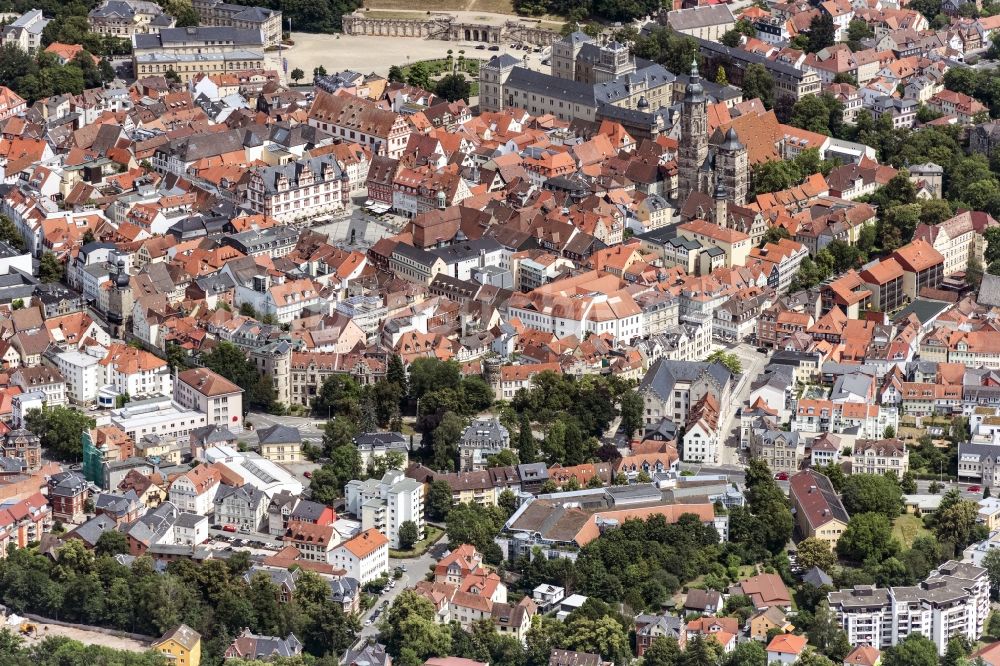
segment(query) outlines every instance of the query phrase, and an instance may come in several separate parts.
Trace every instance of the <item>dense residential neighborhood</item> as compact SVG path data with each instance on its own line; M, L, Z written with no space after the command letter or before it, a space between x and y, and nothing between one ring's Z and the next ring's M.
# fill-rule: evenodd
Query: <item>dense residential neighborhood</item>
M1000 666L1000 123L1000 4L959 0L560 2L542 0L407 7L385 0L247 5L211 0L89 0L68 4L14 0L0 6L0 665L159 666Z

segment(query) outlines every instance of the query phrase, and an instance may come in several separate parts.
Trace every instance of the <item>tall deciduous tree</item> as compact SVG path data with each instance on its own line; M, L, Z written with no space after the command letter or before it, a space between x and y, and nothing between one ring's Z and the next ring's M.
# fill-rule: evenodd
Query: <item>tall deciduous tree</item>
M882 654L882 666L938 666L939 663L937 649L933 642L919 633L911 633L900 643L885 650Z
M641 396L635 391L629 390L624 393L621 399L621 427L628 439L631 439L635 433L643 427L644 419L644 402Z
M838 541L837 546L838 553L843 557L858 563L863 562L870 557L876 560L883 560L896 554L899 549L899 543L892 537L891 524L884 514L878 513L863 513L852 516L849 521L846 529Z
M84 413L62 406L55 406L29 411L26 420L26 427L40 438L42 447L46 449L49 455L61 460L72 461L80 461L82 454L81 434L85 430L89 430L95 427L95 421Z
M53 253L49 252L45 252L42 256L39 263L39 277L42 282L48 283L59 282L63 277L64 272L63 267Z
M809 32L809 52L815 53L834 44L835 40L835 28L832 17L825 12L821 11L818 15L814 17L810 23Z
M441 521L446 519L453 505L453 492L447 481L443 480L434 480L429 485L425 505L425 509L428 519L434 521Z
M757 63L753 63L747 67L744 73L743 84L744 99L750 99L759 98L767 109L771 109L774 105L775 100L774 81L770 73L761 65Z
M825 571L829 572L836 563L836 557L832 551L829 542L815 537L808 537L798 543L796 547L797 557L797 563L805 569L809 569L815 566Z

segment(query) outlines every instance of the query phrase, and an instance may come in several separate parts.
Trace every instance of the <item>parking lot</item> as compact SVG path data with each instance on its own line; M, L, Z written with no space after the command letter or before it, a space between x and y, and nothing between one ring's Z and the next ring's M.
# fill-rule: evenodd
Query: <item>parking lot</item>
M251 534L230 533L219 529L210 529L210 539L202 545L220 553L230 553L244 551L250 554L252 559L261 559L273 555L287 544L278 539L257 533Z

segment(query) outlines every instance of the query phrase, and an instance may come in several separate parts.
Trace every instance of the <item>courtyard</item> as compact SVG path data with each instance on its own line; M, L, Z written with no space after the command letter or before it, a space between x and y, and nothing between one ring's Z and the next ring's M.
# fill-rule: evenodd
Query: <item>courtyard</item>
M463 49L465 58L487 60L502 53L508 53L520 59L527 58L527 67L537 70L543 68L540 61L548 56L547 52L529 53L523 50L512 49L510 43L500 44L500 51L490 51L485 48L477 49L481 44L420 38L373 36L354 36L339 34L319 34L293 32L294 47L284 49L283 56L287 61L286 77L295 68L301 69L305 74L304 84L310 82L313 70L322 65L328 73L344 70L351 70L366 74L371 73L386 76L393 65L403 67L421 60L445 58L450 50L455 54ZM280 57L279 52L272 52L273 57Z

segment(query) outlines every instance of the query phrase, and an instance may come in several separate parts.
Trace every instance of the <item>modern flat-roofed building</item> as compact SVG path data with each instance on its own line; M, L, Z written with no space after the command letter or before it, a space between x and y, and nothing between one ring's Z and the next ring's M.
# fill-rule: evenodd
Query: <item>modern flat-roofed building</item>
M940 565L919 585L884 588L861 586L829 593L828 597L831 608L852 645L865 643L881 649L896 645L914 633L922 635L935 643L940 655L944 655L951 637L960 636L974 642L982 636L986 619L990 611L988 576L984 568L952 560Z
M134 441L138 441L148 434L159 435L167 439L174 438L181 444L187 444L192 430L207 424L206 414L183 407L168 397L158 397L127 403L124 407L112 410L111 422L119 427Z

